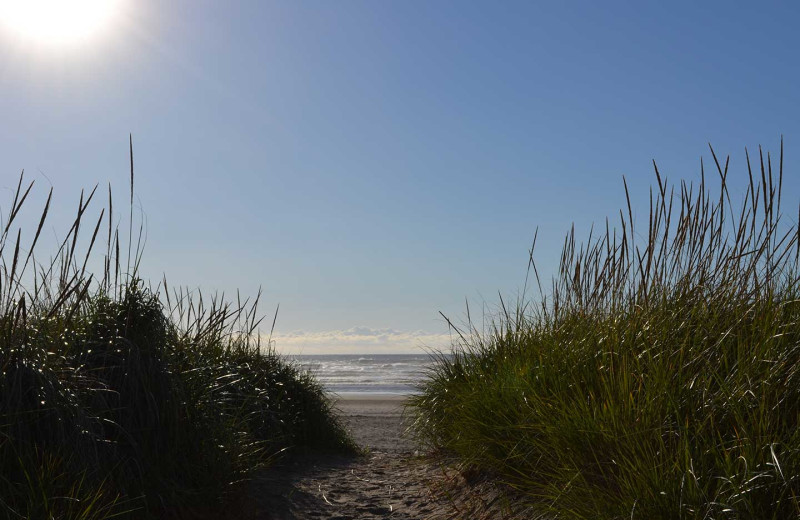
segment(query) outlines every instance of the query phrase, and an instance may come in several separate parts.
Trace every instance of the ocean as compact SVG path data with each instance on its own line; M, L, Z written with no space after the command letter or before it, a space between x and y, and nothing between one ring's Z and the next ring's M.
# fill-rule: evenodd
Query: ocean
M434 360L430 355L424 354L411 355L401 354L377 354L373 355L302 355L288 356L313 373L326 389L341 396L371 394L407 395L416 393L415 384L424 378L427 367L431 366Z

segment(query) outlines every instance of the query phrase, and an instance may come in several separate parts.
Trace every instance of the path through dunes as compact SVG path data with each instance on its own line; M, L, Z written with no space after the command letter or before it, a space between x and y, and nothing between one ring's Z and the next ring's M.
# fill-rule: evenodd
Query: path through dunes
M329 520L393 518L398 519L457 518L447 513L451 508L446 498L435 496L430 487L436 480L438 468L426 462L392 454L376 452L367 457L354 459L330 458L319 463L304 462L282 476L290 481L278 484L286 501L280 506L271 500L278 509L272 512L264 511L264 519L288 520L325 519Z
M419 456L411 442L402 435L402 400L341 400L338 405L347 420L357 442L370 450L366 456L352 457L309 455L281 468L271 470L252 483L252 495L257 505L259 520L347 520L400 519L405 520L486 519L496 520L513 518L507 511L502 495L492 485L467 485L457 471L446 468L431 458Z

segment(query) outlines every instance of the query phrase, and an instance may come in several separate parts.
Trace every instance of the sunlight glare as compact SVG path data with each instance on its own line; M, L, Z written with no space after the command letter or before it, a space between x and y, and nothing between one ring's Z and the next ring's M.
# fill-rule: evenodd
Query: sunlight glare
M0 0L0 20L5 27L17 33L21 37L42 44L61 46L81 43L107 28L119 7L119 0Z

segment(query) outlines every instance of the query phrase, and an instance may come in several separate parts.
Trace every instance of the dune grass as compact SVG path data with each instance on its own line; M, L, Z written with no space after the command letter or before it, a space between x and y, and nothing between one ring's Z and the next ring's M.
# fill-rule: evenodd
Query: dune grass
M503 308L486 332L470 322L460 328L452 357L441 356L412 402L416 414L414 429L423 441L457 455L465 465L491 472L530 499L546 518L601 519L781 519L800 517L800 302L798 229L794 211L787 217L782 214L783 146L777 163L761 153L755 163L747 156L746 194L739 205L732 204L728 180L728 160L721 164L711 149L719 189L711 192L703 175L699 184L670 185L657 171L645 220L637 222L631 202L600 234L592 231L584 245L576 244L574 229L566 237L558 270L546 295L532 259L532 280L539 284L539 300L521 299L514 309Z
M352 451L356 448L332 410L330 401L316 380L260 343L257 301L233 303L180 290L170 291L165 281L152 291L137 277L141 248L120 247L119 230L113 225L111 196L97 219L88 223L89 235L81 237L96 190L81 199L78 212L53 260L41 265L33 252L47 218L52 189L36 229L26 244L22 229L14 228L33 185L21 179L10 207L6 207L0 245L0 517L40 519L159 518L236 518L240 483L284 453L311 448ZM105 238L104 270L96 277L86 269L93 248ZM79 244L89 244L81 254Z

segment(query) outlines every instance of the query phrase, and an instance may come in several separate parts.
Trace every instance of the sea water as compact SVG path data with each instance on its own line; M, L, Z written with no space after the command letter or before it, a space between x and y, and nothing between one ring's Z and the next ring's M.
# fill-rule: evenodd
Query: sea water
M432 356L425 354L410 355L404 354L377 354L373 355L303 355L289 356L304 369L309 370L328 391L344 396L355 394L372 394L405 395L417 393L417 384L425 377L427 369L436 361Z

